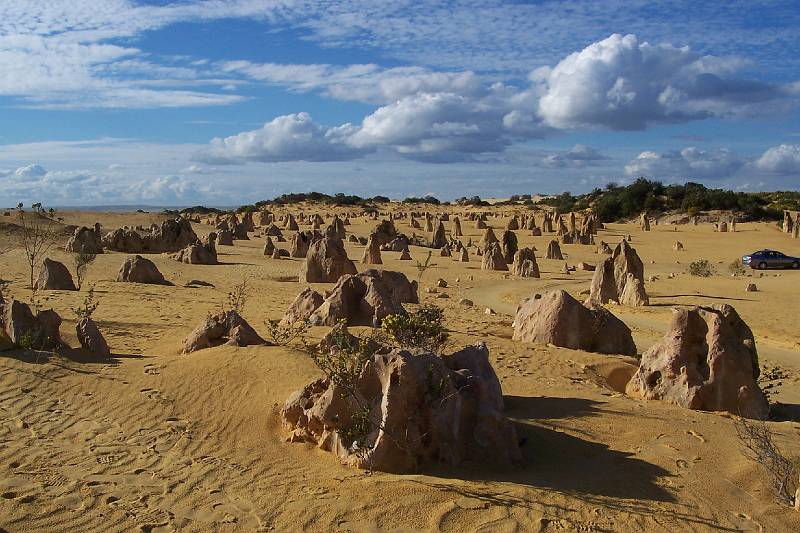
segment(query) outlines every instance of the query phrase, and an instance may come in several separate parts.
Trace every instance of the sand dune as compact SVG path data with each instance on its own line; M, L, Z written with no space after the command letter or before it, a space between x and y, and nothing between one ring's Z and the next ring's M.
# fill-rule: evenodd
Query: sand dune
M524 345L511 340L513 314L521 298L556 287L577 295L588 287L592 272L560 273L564 262L540 259L552 235L533 237L519 230L520 246L537 246L542 279L520 279L480 269L480 256L465 264L439 256L421 281L424 288L440 277L448 281L449 300L421 291L421 299L444 307L455 347L485 339L505 394L507 415L516 422L525 462L510 469L475 464L431 468L415 475L366 474L340 465L333 456L307 445L287 443L276 413L290 393L321 374L301 350L277 347L214 348L180 356L181 341L205 316L225 303L228 291L246 275L252 291L243 315L261 333L265 319L278 319L304 285L295 282L301 259L273 259L262 256L263 236L218 248L221 265L183 265L164 255L149 256L174 287L112 282L126 254L101 254L88 274L101 304L94 316L116 355L102 364L76 361L73 353L0 352L0 527L10 531L700 531L712 530L791 531L800 529L800 514L774 502L765 474L742 455L730 415L691 411L659 402L634 400L619 392L637 360L545 346ZM657 226L645 233L630 225L611 224L596 237L614 245L627 233L645 264L645 275L660 278L647 284L650 307L611 309L632 329L640 354L665 332L673 307L730 302L754 331L762 360L787 371L776 399L800 406L800 272L779 271L752 278L727 276L727 264L744 254L766 246L800 256L800 246L771 224L738 224L738 233L716 234L711 226ZM65 213L65 224L103 224L104 229L160 221L156 214ZM65 320L60 331L71 346L77 346L72 311L85 296L84 292L47 291L42 305L56 309ZM12 279L11 291L17 298L28 299L23 252L17 248L0 257L2 278ZM800 456L800 421L769 422L784 450ZM594 246L562 245L567 263L600 261ZM689 262L703 257L713 262L720 275L698 279L685 273ZM399 252L383 252L383 268L418 277L412 261L399 261ZM358 218L347 231L365 236L376 222ZM478 240L481 233L465 222L463 240ZM347 242L349 258L358 260L364 247ZM205 280L215 287L183 288L192 279ZM746 282L755 280L760 292L745 293ZM426 250L411 246L412 257L423 260ZM70 264L68 254L54 250L52 257ZM505 218L489 219L494 229L505 227ZM207 234L212 227L195 223L197 234ZM473 299L475 307L459 306L459 298ZM407 221L398 221L398 230L411 234ZM684 243L685 251L672 251L675 239ZM329 329L318 327L310 335L317 339Z

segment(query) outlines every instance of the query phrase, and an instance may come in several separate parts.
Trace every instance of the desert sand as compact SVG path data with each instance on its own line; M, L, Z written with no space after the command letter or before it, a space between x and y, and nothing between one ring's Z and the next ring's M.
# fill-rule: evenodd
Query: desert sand
M341 465L334 455L305 444L288 443L277 413L290 394L322 373L300 349L262 346L212 348L182 356L181 343L191 330L226 302L228 291L247 275L251 293L242 315L262 334L266 319L279 319L304 285L296 281L302 259L273 259L262 255L264 236L218 248L220 265L182 265L165 254L148 255L174 287L113 282L127 253L99 254L82 292L43 291L43 303L65 318L60 333L71 346L77 346L72 308L79 305L91 283L100 302L94 316L112 349L113 359L87 363L74 353L0 352L0 528L9 531L616 531L800 531L800 514L774 501L766 474L742 454L731 415L687 410L664 402L631 399L622 392L637 359L512 342L512 321L519 302L534 293L560 287L583 301L593 272L561 273L564 262L542 258L553 233L538 237L517 230L520 246L536 246L541 279L518 279L508 273L480 270L481 258L472 253L468 264L434 254L434 265L421 279L420 300L443 307L454 348L484 340L504 391L506 414L516 423L524 461L510 468L465 463L457 467L431 467L416 475L370 474ZM631 328L640 354L665 333L674 307L730 303L754 332L761 361L787 372L773 399L785 403L790 420L768 422L785 453L800 456L800 271L747 272L747 276L729 277L726 265L742 255L765 247L800 256L800 244L771 223L739 223L736 233L716 234L712 225L654 225L648 233L631 224L609 224L594 237L614 246L627 234L644 263L650 302L648 307L608 307ZM13 236L13 218L5 218L0 245L11 249L0 257L0 277L13 281L9 289L17 299L28 300L26 261ZM143 213L64 212L64 224L102 224L104 230L162 221L163 216ZM561 245L567 264L600 262L595 245ZM382 252L383 268L418 278L414 261L399 261L400 252ZM709 278L690 277L687 264L702 257L714 263L718 274ZM365 237L377 222L359 216L347 231ZM462 218L463 240L479 241L482 232ZM364 251L361 244L346 242L348 256L357 261ZM327 221L332 211L310 206L292 206L292 212L322 212ZM509 218L500 215L487 220L499 235ZM71 266L62 242L49 256ZM440 277L449 283L436 294L424 292ZM423 261L428 249L411 246L412 258ZM215 287L184 288L193 279L209 282ZM407 219L395 221L399 231L411 235ZM192 226L201 237L214 227L197 223ZM314 327L309 336L316 340L331 328ZM759 292L744 292L748 282L756 282ZM473 308L458 304L463 297L475 302ZM684 251L672 251L675 240L683 242ZM318 291L333 284L315 284Z

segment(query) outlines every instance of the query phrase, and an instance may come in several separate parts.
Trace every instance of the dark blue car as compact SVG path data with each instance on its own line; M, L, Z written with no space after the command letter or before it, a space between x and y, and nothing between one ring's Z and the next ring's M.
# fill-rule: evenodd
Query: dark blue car
M744 265L748 265L754 269L770 269L783 268L800 269L800 258L788 256L778 251L764 249L742 257L742 261Z

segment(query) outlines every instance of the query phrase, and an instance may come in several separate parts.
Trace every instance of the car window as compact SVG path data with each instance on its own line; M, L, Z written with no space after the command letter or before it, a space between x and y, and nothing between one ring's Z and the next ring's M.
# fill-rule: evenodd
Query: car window
M783 253L779 252L772 252L774 253L774 257L778 258L782 258L786 257Z

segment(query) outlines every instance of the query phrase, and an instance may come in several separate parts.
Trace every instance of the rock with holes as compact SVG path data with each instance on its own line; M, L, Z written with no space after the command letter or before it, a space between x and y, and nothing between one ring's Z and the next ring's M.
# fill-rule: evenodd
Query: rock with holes
M147 284L166 285L171 285L164 277L153 262L141 256L137 255L132 257L127 258L121 267L117 277L115 281L122 282L131 282Z
M539 298L531 298L520 307L515 316L513 340L540 344L550 344L561 347L601 353L635 355L636 349L630 330L623 322L601 306L591 303L587 307L562 290L556 290L544 294Z
M235 346L263 345L268 343L258 335L252 327L234 310L227 310L207 317L201 325L197 328L183 341L183 353L187 354L192 352L225 344Z
M353 274L357 272L354 264L348 257L343 242L339 239L326 237L312 244L301 267L299 277L300 283L336 283L340 277L346 274Z
M532 248L522 248L515 253L511 270L513 274L522 277L540 278L540 274L534 251Z
M39 275L33 287L37 290L64 290L73 291L77 290L70 272L64 264L45 257L42 263Z
M88 317L83 317L78 322L76 326L76 335L82 347L93 355L98 358L107 358L111 356L111 352L105 339L94 321Z
M698 307L691 309L674 309L670 328L663 338L643 354L637 371L626 386L626 394L636 397L663 400L691 409L713 411L725 411L750 418L765 418L770 407L757 382L759 374L758 356L752 331L729 304L710 307Z
M500 383L488 359L486 344L477 344L447 356L425 353L413 354L403 350L377 351L367 360L351 393L326 379L317 380L291 395L281 411L282 424L292 433L288 440L311 443L338 456L341 461L355 467L394 473L415 473L425 466L434 464L457 465L465 461L509 464L522 459L514 426L503 414L503 399ZM365 408L367 415L360 431L353 431L354 422Z
M386 317L392 314L406 314L402 303L419 303L417 281L410 281L403 273L370 269L356 275L344 275L320 305L309 318L311 324L332 326L341 320L352 326L356 325L377 326Z

